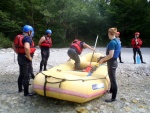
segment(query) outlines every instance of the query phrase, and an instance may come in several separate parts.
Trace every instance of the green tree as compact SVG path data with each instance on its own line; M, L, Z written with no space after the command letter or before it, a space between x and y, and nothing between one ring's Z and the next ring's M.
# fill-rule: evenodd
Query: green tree
M95 40L96 35L99 34L100 39L98 44L103 45L108 41L107 31L109 27L117 27L121 34L122 41L124 45L130 45L130 40L133 36L134 32L137 31L141 32L141 36L144 42L144 45L147 46L149 45L149 36L150 28L149 30L150 22L150 2L147 2L147 0L75 0L17 0L2 0L0 3L0 29L3 40L7 38L8 40L4 41L6 44L6 41L10 40L12 41L17 34L22 32L22 27L27 24L32 25L35 31L35 36L34 41L37 43L42 35L44 35L46 29L51 29L53 32L52 36L55 47L68 47L69 43L75 38L79 38L89 43L93 44Z
M132 37L133 39L134 32L138 31L141 32L141 36L148 36L147 32L150 31L149 29L148 31L149 19L149 2L148 4L147 0L115 0L111 0L110 6L112 7L109 10L111 14L110 19L113 20L113 25L119 28L119 32L120 30L123 37L124 43L128 46L130 45L130 41ZM145 38L146 40L146 37Z

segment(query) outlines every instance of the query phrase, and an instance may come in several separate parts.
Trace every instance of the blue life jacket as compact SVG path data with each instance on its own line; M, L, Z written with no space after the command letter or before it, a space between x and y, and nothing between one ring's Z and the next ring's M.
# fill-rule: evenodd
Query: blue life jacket
M115 42L115 47L114 54L112 58L115 59L119 57L119 54L121 49L121 45L120 40L119 40L115 38L116 39L111 40L113 41L114 44ZM109 48L108 47L109 43L107 46L106 55L110 54L109 53Z

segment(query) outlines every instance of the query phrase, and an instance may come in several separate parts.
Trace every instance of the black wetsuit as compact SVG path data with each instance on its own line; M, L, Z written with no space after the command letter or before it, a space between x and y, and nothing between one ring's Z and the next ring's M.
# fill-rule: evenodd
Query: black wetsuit
M74 47L70 47L67 53L70 58L75 61L75 70L80 70L80 59L78 55L79 55L79 54L76 48ZM84 42L81 42L80 45L82 49L83 47Z
M117 89L116 74L116 69L118 66L117 58L118 58L120 52L121 46L118 39L114 39L112 40L111 40L107 47L106 55L108 55L110 50L114 50L114 54L112 59L111 57L111 59L107 61L108 73L110 80L111 85L110 90L110 91L112 94L112 99L116 100L114 99L116 99L117 91L118 87Z
M33 70L33 67L32 62L31 60L31 65L30 72L30 76L33 80L35 77ZM32 59L33 58L33 54L31 54Z
M42 68L44 64L44 70L48 70L46 68L48 59L50 54L50 48L48 47L41 47L41 55L42 59L40 63L40 71L42 71Z
M22 92L22 85L24 88L24 96L27 96L29 93L29 79L30 81L29 76L31 68L31 61L24 55L26 54L19 54L18 52L18 58L19 70L18 85L18 91L21 92ZM25 36L22 41L23 44L26 42L30 43L31 46L32 41L30 37L29 36Z
M119 58L120 64L122 62L121 55L121 50L119 54Z
M143 63L143 59L142 54L140 48L133 48L133 55L134 63L136 63L136 53L138 53L140 57L142 63Z

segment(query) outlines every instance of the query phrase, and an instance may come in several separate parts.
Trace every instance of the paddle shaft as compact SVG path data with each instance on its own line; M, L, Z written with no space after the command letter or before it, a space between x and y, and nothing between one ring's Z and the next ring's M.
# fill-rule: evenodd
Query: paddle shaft
M94 51L93 51L90 63L90 67L91 65L91 64L94 54L97 43L98 38L98 34L97 36L94 47Z

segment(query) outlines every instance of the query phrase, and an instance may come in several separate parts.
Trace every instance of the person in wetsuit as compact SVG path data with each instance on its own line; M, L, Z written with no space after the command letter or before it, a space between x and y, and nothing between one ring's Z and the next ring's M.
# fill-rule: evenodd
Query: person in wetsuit
M52 47L52 39L51 38L52 32L49 28L48 31L47 29L45 35L40 38L42 39L40 39L38 44L41 50L41 55L42 59L40 63L40 68L39 72L41 72L43 69L43 65L44 67L44 71L48 70L47 69L47 62L49 57L50 51L50 47Z
M120 41L117 39L116 39L115 35L117 31L117 28L109 28L108 32L108 36L110 40L111 40L107 46L106 52L106 56L99 61L100 64L104 64L102 63L107 62L108 72L108 73L110 80L111 85L110 87L110 91L108 92L112 93L112 98L104 101L107 102L112 102L116 100L117 92L118 87L117 89L116 76L116 69L118 66L117 57L118 59L121 47Z
M29 93L29 83L30 79L29 76L31 72L32 55L33 55L35 51L34 42L32 40L31 35L33 30L32 26L28 25L25 25L23 28L23 34L17 35L12 46L14 50L18 55L19 72L18 83L18 91L19 93L23 91L22 85L24 88L24 96L33 96L33 94L31 93Z
M116 37L119 41L120 39L120 43L121 45L121 41L119 35L120 37L120 32L118 32L116 33ZM124 63L121 58L121 50L119 54L119 59L120 63Z
M78 55L80 55L81 54L83 49L88 48L94 51L94 48L93 48L84 42L80 41L79 39L75 39L71 44L71 45L67 53L70 58L69 61L71 59L75 61L75 70L80 70L80 59Z

